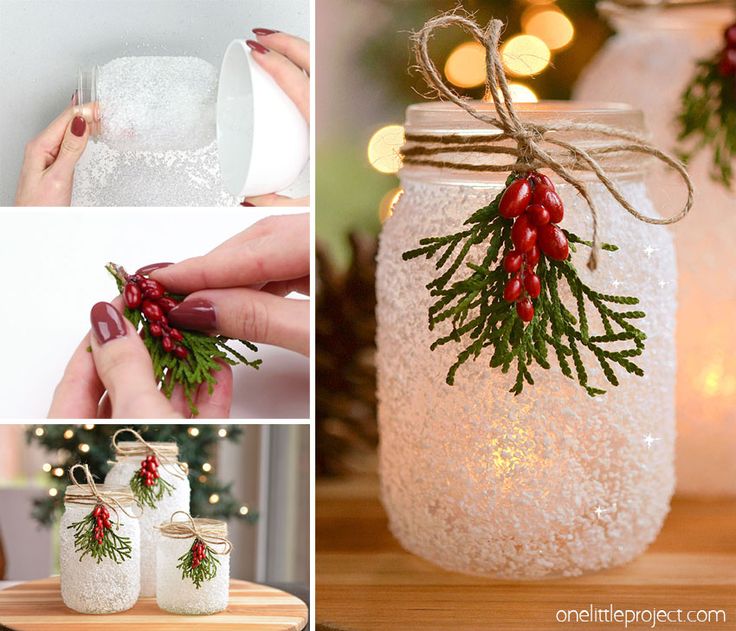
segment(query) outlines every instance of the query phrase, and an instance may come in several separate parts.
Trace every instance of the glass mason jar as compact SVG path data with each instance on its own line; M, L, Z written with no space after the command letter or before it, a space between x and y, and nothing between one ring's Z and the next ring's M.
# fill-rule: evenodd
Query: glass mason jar
M120 563L108 557L103 558L99 563L88 554L80 559L82 552L75 550L75 529L71 525L81 521L92 512L96 504L94 496L90 493L88 502L80 503L76 492L74 502L67 501L71 484L65 497L65 507L60 526L60 571L61 593L64 604L75 611L87 614L108 614L128 610L138 601L140 589L140 565L141 561L140 530L138 519L123 513L118 506L107 506L115 534L129 538L131 543L131 556ZM135 501L128 488L100 484L95 487L100 493L115 492L119 502L128 513L135 514ZM88 485L79 485L73 490L88 489ZM117 519L113 509L117 510L120 528L116 527Z
M474 211L487 204L503 189L507 173L475 172L406 165L399 171L403 193L382 229L377 268L377 354L381 492L392 532L406 549L450 570L514 579L569 576L625 563L643 551L659 533L673 491L675 266L672 238L666 229L636 220L621 208L591 174L580 173L598 207L601 240L619 246L619 252L603 252L596 273L586 269L587 247L572 255L581 278L596 290L638 296L647 318L637 321L647 335L645 354L636 360L646 373L642 378L619 371L620 385L593 399L554 364L550 370L532 367L535 383L516 396L508 392L514 377L489 367L490 350L459 368L453 387L445 383L446 373L461 347L450 343L431 352L430 343L451 330L442 324L430 333L426 319L431 297L425 285L438 275L432 259L402 260L402 252L416 248L421 238L455 232ZM521 119L542 124L564 121L600 123L644 133L642 114L623 106L551 102L516 105ZM428 103L407 108L406 132L417 134L498 134L452 104ZM642 214L656 216L644 182L645 159L625 156L602 163L625 196ZM550 172L566 207L563 227L586 239L591 233L590 210L578 194ZM509 157L475 154L450 158L482 164ZM596 362L583 358L592 382L607 386ZM566 139L583 147L592 143L584 134L567 132ZM485 247L477 245L470 258L477 263ZM492 111L493 105L475 102L474 107ZM571 295L561 291L561 297L569 306Z
M208 544L216 554L219 565L213 578L203 581L198 588L190 578L182 576L182 569L178 567L182 557L188 553L195 541L194 536L190 538L175 538L168 536L163 532L159 532L157 538L157 602L159 607L172 613L193 615L198 614L212 614L226 609L228 604L230 569L230 553L223 544ZM193 521L197 527L215 528L219 537L227 538L227 524L221 521L196 517Z
M736 228L736 193L711 180L708 174L713 155L708 147L693 158L687 168L695 187L695 205L687 219L673 226L677 251L679 282L677 322L677 425L676 464L678 493L693 495L736 495L736 353L736 328L732 324L736 317L736 251L732 243ZM678 129L676 123L681 94L695 73L695 61L713 56L722 45L725 26L734 20L734 10L724 3L711 2L697 6L623 7L613 1L598 4L617 32L582 74L574 95L581 99L617 99L643 110L655 144L667 150L675 146ZM658 209L671 208L680 186L670 175L655 167L648 180L653 201Z
M162 499L156 501L156 509L145 504L141 506L142 514L140 518L141 540L141 597L153 597L156 593L156 540L157 534L155 527L179 510L189 512L190 506L190 483L187 475L177 466L160 462L158 473L164 481L173 487L170 494L164 493ZM144 455L124 456L117 454L116 460L105 479L106 484L122 485L129 489L132 478L140 469ZM174 462L178 457L178 445L172 442L152 442L148 443L159 452L164 453ZM141 446L140 443L122 441L118 444L123 450Z

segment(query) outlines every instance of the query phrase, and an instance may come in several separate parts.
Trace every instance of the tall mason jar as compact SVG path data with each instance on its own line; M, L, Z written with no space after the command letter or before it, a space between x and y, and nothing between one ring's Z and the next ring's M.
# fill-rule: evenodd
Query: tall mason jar
M377 353L381 492L392 532L406 549L450 570L514 579L571 576L624 563L641 553L656 538L668 509L674 483L673 459L675 354L674 341L676 272L672 238L666 229L633 219L590 174L580 173L598 206L601 240L620 246L618 252L603 252L596 273L588 272L586 247L572 256L582 279L598 291L638 296L647 318L638 321L648 337L643 357L636 358L646 374L642 377L621 373L619 387L607 387L607 394L592 398L555 365L549 370L533 367L534 383L517 396L508 392L514 377L489 367L490 351L460 367L453 387L444 383L447 370L457 357L458 345L449 344L430 351L432 340L450 331L442 325L430 333L426 324L430 297L425 285L438 275L432 260L402 261L402 253L417 247L420 238L456 232L474 211L487 204L503 189L506 173L463 171L406 165L399 171L403 193L381 233L377 273ZM546 124L566 120L604 124L644 133L642 113L623 106L550 102L516 105L522 120ZM452 104L428 103L407 108L406 134L497 134L497 130L480 123ZM622 192L642 214L656 216L644 179L645 159L624 157L602 163ZM590 211L578 194L549 171L566 206L563 227L586 239L591 233ZM592 383L607 385L595 361L584 358ZM485 165L497 159L491 155L449 156ZM592 144L586 135L567 133L567 140L583 146ZM477 245L470 257L478 263L484 248ZM474 103L474 107L493 110L490 104ZM570 307L569 292L560 295ZM590 325L601 329L597 317Z
M89 554L82 556L82 551L75 549L75 524L85 519L95 508L97 502L88 485L68 486L65 496L64 509L60 526L60 576L62 600L67 607L81 613L90 614L106 614L124 611L133 607L139 598L141 553L140 540L140 528L137 516L135 501L128 488L100 484L95 487L100 494L114 493L119 505L106 505L114 532L118 537L130 539L130 556L120 562L105 556L99 562Z
M673 226L679 271L679 288L677 322L677 423L676 464L678 493L693 495L736 495L736 352L736 327L732 326L736 316L736 251L732 244L736 228L736 191L729 191L708 177L713 153L707 147L690 162L687 169L696 189L695 204L687 220ZM655 144L668 150L676 145L680 96L694 75L696 60L712 57L722 47L724 28L736 18L733 8L722 2L703 3L698 6L680 6L666 2L657 7L626 7L614 2L601 2L599 8L617 32L582 74L574 95L581 99L617 99L643 110ZM672 206L679 185L671 176L655 166L648 179L652 199L659 210Z
M141 597L153 597L156 593L156 540L157 534L155 527L168 518L176 511L190 511L190 486L188 477L178 465L161 462L158 471L161 479L173 488L164 491L160 500L155 500L155 508L141 503L142 514L140 518L141 542ZM134 441L122 441L117 444L120 450L116 455L116 461L108 473L105 480L107 484L122 485L129 489L133 478L138 472L147 453L144 445ZM150 444L158 454L164 454L174 463L178 457L178 445L172 442L151 442ZM132 450L139 450L137 455L121 455Z

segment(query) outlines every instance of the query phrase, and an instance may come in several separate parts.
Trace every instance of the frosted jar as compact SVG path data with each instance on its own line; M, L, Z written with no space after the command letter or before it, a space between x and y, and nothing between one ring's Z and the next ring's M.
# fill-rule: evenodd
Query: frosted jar
M180 558L188 552L194 542L194 538L178 539L169 537L159 532L157 548L157 602L159 607L172 613L193 615L198 614L212 614L225 610L228 604L230 569L230 554L218 554L217 558L220 562L216 574L212 579L205 581L197 588L190 578L182 578L182 570L177 567ZM210 544L217 553L224 552L224 545ZM226 526L223 521L223 536L227 535ZM195 523L203 520L195 519Z
M75 551L74 528L69 528L73 523L81 521L94 509L94 505L66 504L60 526L60 576L62 600L67 607L80 613L89 614L109 614L127 610L134 606L139 597L141 555L139 522L137 518L120 513L120 528L114 530L119 536L130 538L132 548L130 558L119 564L109 558L103 558L99 564L87 554L80 562L81 552ZM110 519L115 528L115 513L109 508ZM124 508L133 514L135 504L131 503ZM109 489L109 485L96 485L100 492Z
M585 248L572 257L582 278L595 289L639 296L647 318L638 322L648 336L644 356L637 358L646 376L620 375L621 385L594 399L556 367L531 370L536 383L516 397L508 392L514 378L488 366L489 352L461 367L454 386L445 385L446 372L457 357L458 347L450 344L430 352L431 341L450 329L427 330L430 297L425 285L437 275L433 260L402 261L402 253L417 246L420 238L457 231L469 215L500 193L506 174L465 172L406 166L399 172L403 193L381 232L377 272L377 347L380 492L392 532L406 549L450 570L514 579L571 576L625 563L645 550L657 535L667 513L674 484L673 458L675 350L674 346L675 264L672 239L667 230L634 220L595 181L582 173L598 206L602 239L621 247L617 253L604 252L596 273L587 271ZM566 119L595 122L643 133L642 114L624 107L551 102L516 105L521 119L545 123ZM407 108L406 133L494 133L451 104L428 103ZM641 168L646 161L625 156L620 163L606 162L623 194L644 214L655 215L641 172L623 169ZM562 226L583 237L591 235L589 210L581 199L555 177L566 208ZM593 383L607 385L597 366L587 357L585 364ZM465 159L481 164L494 158L475 154ZM585 137L565 134L571 141L585 145ZM570 293L560 295L569 305ZM493 106L473 103L484 110Z
M708 175L712 153L707 148L690 162L688 171L696 190L694 207L687 220L673 226L679 271L679 285L677 321L677 432L676 455L677 491L682 494L707 496L736 495L736 355L733 351L736 347L736 253L732 243L736 228L736 193L712 181ZM696 60L711 57L722 45L724 27L735 19L733 9L723 5L639 9L623 8L609 2L598 5L617 31L583 73L576 88L576 98L619 99L643 110L655 144L664 148L675 147L677 133L676 118L681 93L694 74ZM655 167L648 181L654 203L658 208L673 207L673 187L681 186L672 177Z
M164 494L163 498L157 502L157 508L153 509L146 505L141 507L142 513L140 518L141 566L141 597L153 597L156 593L156 542L157 532L154 527L166 520L176 511L190 511L190 486L188 478L182 479L175 475L182 475L180 468L162 462L158 470L161 477L173 487L171 495ZM119 457L106 476L105 482L109 484L129 486L133 476L140 468L144 456ZM174 443L149 443L155 447L163 444L172 445ZM121 442L121 446L137 444Z

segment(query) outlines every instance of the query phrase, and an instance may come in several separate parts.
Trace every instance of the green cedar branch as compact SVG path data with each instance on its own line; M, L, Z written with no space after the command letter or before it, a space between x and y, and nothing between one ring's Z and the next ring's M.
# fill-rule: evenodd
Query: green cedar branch
M194 547L200 540L196 538L187 553L178 558L179 564L175 567L182 570L182 580L189 578L198 590L204 581L208 581L215 577L220 563L211 547L205 544L205 555L196 568L192 566L194 551Z
M173 486L161 477L157 478L152 486L146 485L144 477L140 475L140 471L136 471L131 478L129 485L136 499L137 503L141 506L146 505L155 510L158 503L165 496L171 496L173 492Z
M131 557L132 547L131 539L127 537L122 537L114 533L113 528L119 528L119 524L114 525L112 529L106 529L101 544L96 541L94 534L96 519L91 511L83 520L71 524L68 529L74 528L75 551L82 553L79 559L80 561L89 554L99 564L105 558L109 558L119 565Z

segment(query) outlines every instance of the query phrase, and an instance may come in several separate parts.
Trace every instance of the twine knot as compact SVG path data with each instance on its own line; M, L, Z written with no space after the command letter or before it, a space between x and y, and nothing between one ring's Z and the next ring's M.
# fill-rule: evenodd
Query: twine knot
M74 486L67 486L64 498L65 504L95 505L104 504L113 513L117 525L120 525L119 512L121 512L129 517L136 519L141 516L126 511L125 505L131 505L136 506L134 495L130 489L120 486L110 487L103 484L99 485L95 483L88 465L76 464L69 469L69 478ZM80 483L76 478L75 470L81 470L86 479L86 483Z
M156 527L162 534L170 538L183 539L196 538L211 546L221 546L222 550L213 549L214 554L227 555L232 551L232 545L227 536L227 526L224 521L202 518L194 518L188 513L184 511L176 511L171 516L169 522L165 522ZM180 513L186 517L186 521L174 521L174 517Z
M136 431L130 428L123 428L115 432L112 438L112 443L117 455L127 457L153 455L158 459L161 464L169 465L171 474L176 477L182 480L187 478L188 468L186 464L178 461L178 446L174 443L150 443L144 440L142 436ZM125 431L133 435L137 442L133 443L126 442L120 443L117 442L118 436Z

